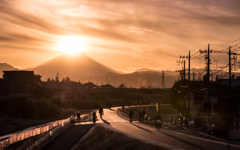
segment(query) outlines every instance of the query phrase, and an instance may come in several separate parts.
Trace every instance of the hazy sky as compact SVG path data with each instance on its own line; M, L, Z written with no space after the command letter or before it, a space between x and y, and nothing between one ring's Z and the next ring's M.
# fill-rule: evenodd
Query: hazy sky
M191 50L192 55L200 49L207 49L208 43L213 44L222 44L235 41L232 43L220 46L215 46L211 45L211 49L221 50L240 42L240 0L70 0L0 0L0 48L1 52L0 59L1 63L5 62L14 66L23 68L37 66L44 62L61 54L56 48L63 37L68 36L79 36L87 47L83 53L103 64L116 70L130 72L140 68L149 68L159 70L165 69L172 70L176 70L176 60L178 60L180 55L187 55L189 50ZM211 54L213 64L213 60L222 60L217 63L225 66L228 56L226 55ZM204 60L196 59L192 59L192 67L204 67Z

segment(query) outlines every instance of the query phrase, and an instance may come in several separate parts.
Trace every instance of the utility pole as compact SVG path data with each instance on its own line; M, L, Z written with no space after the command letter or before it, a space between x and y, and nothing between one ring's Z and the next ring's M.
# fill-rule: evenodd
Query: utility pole
M208 87L210 83L209 84L210 80L209 78L210 76L210 44L208 44L208 56L207 60L208 58L207 65L207 77Z
M231 91L231 47L229 45L229 85Z
M188 71L188 80L190 83L190 56L191 58L190 54L190 50L189 49L189 53L188 60L189 58Z
M207 92L208 90L207 95L207 101L208 99L207 104L207 114L208 112L207 117L207 130L209 135L210 133L210 111L209 107L210 103L209 95L210 89L209 90L210 84L209 76L210 74L210 44L208 44L208 55L207 60L208 58L207 65Z
M184 79L183 79L185 82L185 59L184 62L184 68L183 73Z
M186 97L186 118L185 122L188 124L186 124L189 129L190 112L190 74L191 76L190 71L190 60L191 58L190 53L190 49L189 51L189 55L187 56L180 56L180 58L188 58L188 91ZM185 60L182 62L184 62L183 75L184 77L183 78L184 82L186 80L185 76L186 74L185 70L186 72L185 65Z
M189 64L188 69L188 128L190 128L189 124L190 118L190 51L189 49L189 53L188 60L189 58L189 63L188 66Z
M195 77L194 70L193 71L193 81L195 81Z
M217 67L217 62L220 60L214 60L215 63L216 61L216 69Z

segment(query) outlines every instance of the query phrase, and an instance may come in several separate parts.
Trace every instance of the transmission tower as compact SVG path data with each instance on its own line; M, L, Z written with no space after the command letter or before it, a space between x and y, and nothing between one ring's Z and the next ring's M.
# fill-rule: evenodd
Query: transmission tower
M164 69L162 72L162 88L164 89L165 88L164 77Z

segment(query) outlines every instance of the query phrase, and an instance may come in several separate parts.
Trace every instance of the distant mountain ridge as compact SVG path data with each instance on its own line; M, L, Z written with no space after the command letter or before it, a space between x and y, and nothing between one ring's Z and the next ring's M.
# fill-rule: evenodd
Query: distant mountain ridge
M79 80L81 76L93 76L104 75L109 72L119 73L115 70L105 66L82 53L79 53L75 55L74 56L65 54L60 55L32 69L36 74L40 74L44 77L42 78L49 77L55 77L57 73L58 72L61 77L65 77L68 76L74 78L72 79L78 78Z
M105 84L110 84L117 87L124 82L128 87L140 88L141 87L149 88L147 87L157 88L161 88L165 86L168 88L170 88L178 78L178 73L171 71L167 71L169 70L164 71L164 85L162 82L162 71L155 70L146 68L142 68L135 71L131 73L126 73L120 72L103 65L96 61L86 55L80 53L73 56L68 56L70 55L64 54L60 55L38 66L28 70L32 71L36 74L40 74L42 77L42 81L46 81L48 78L55 79L58 71L59 75L59 79L60 81L68 76L71 80L78 81L83 82L81 83L91 82L98 85ZM4 63L0 65L0 70L15 70L18 68L15 68L10 65Z
M6 63L0 63L0 74L2 78L3 72L4 71L9 71L19 69L17 68L16 68Z
M138 69L132 73L139 72L161 72L162 73L164 71L165 74L173 75L177 75L178 73L175 71L165 70L157 70L146 68L142 68Z

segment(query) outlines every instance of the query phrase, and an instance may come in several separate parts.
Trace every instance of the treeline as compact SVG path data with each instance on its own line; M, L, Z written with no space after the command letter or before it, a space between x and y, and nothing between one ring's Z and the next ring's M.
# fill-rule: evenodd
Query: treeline
M39 100L30 99L26 97L3 97L5 98L0 98L0 117L11 117L29 119L34 119L38 120L45 119L51 119L56 117L56 116L61 114L61 110L64 109L96 109L100 107L100 106L99 102L94 101L90 101L75 99L70 100L52 99L37 99Z

